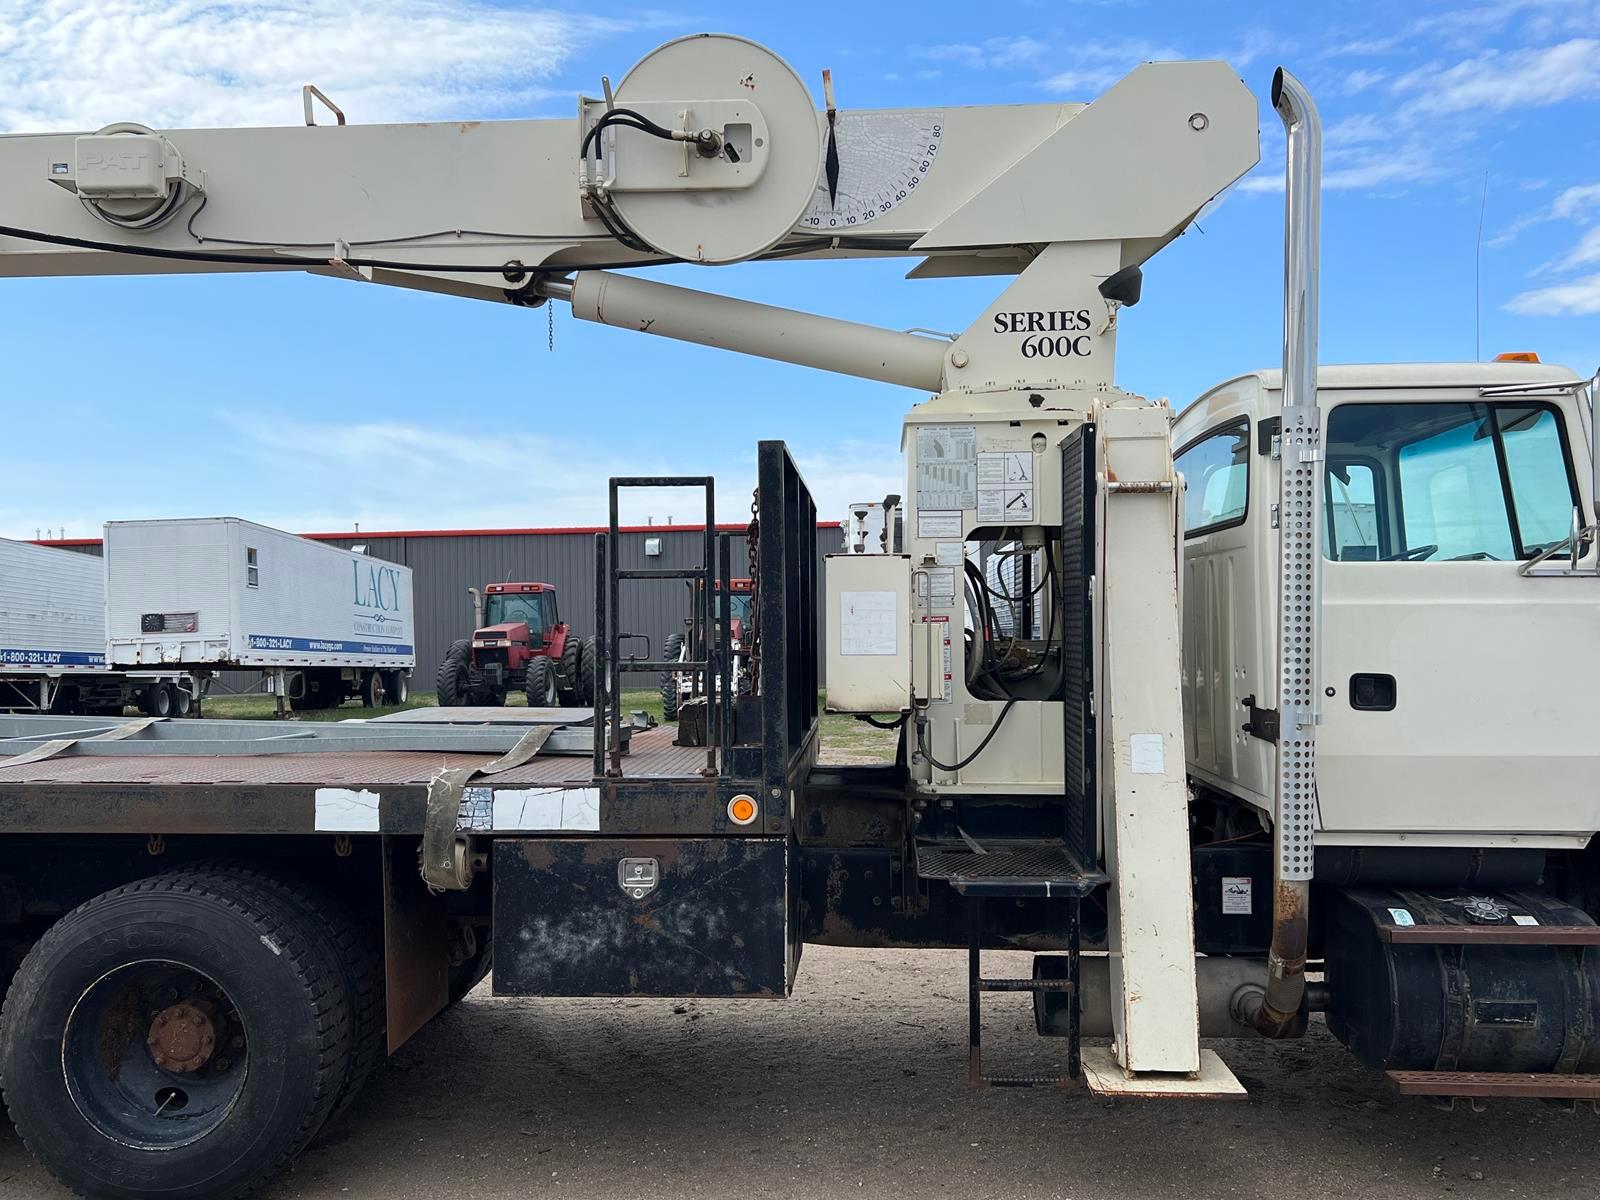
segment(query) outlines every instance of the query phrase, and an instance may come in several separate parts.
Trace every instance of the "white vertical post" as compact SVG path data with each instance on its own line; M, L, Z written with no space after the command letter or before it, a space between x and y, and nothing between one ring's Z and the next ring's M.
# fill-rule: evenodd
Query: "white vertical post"
M1099 414L1107 477L1101 564L1104 591L1103 692L1108 718L1103 724L1106 861L1109 873L1108 922L1116 1060L1125 1073L1193 1074L1200 1070L1185 756L1179 664L1181 644L1175 547L1179 534L1173 501L1174 474L1167 406L1106 407Z

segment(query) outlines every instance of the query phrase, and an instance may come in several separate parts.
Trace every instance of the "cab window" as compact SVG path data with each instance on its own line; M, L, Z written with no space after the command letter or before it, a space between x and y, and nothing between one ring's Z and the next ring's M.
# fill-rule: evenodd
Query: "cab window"
M1241 419L1204 436L1180 452L1174 462L1185 478L1184 529L1186 538L1243 523L1247 509L1249 458L1249 422Z
M489 626L510 623L527 622L532 638L542 639L547 625L542 593L496 593L487 597L485 608L485 624Z
M1562 427L1556 410L1545 404L1515 403L1343 404L1331 410L1326 424L1325 555L1334 561L1499 561L1523 559L1566 538L1577 493Z

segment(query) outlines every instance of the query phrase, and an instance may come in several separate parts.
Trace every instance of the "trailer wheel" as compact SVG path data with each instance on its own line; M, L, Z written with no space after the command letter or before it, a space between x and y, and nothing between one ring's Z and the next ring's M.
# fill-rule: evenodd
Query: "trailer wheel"
M141 692L139 700L139 708L144 715L160 718L167 718L172 715L174 706L173 690L166 685L159 683L152 683Z
M659 685L664 719L670 721L677 720L679 708L679 677L675 672L665 671L660 674ZM663 649L663 661L675 661L680 657L685 640L681 633L674 633L666 639Z
M316 920L288 900L224 872L190 871L148 878L93 898L57 922L28 954L0 1012L0 1087L14 1124L26 1146L68 1188L94 1197L189 1200L242 1196L286 1167L325 1123L350 1068L350 1009L339 970Z
M384 673L384 685L388 694L389 703L397 705L405 705L409 699L409 676L403 669Z
M452 642L447 650L438 670L436 681L436 687L439 704L446 707L458 707L468 703L468 676L470 671L471 651L470 639L459 639Z
M363 674L360 686L360 700L364 707L371 708L381 707L386 701L387 691L383 673L372 669Z
M174 685L172 689L173 709L173 715L180 718L185 718L189 716L193 708L193 695L189 690L180 685Z
M529 707L541 708L558 706L558 690L556 670L552 659L547 656L540 656L531 660L527 668L525 693Z

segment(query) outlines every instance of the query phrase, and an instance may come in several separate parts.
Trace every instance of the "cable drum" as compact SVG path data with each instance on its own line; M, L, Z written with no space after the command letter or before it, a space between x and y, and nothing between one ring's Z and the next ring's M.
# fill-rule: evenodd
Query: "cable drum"
M85 210L101 221L123 229L138 230L153 229L163 224L188 204L198 191L187 178L180 177L170 181L162 196L116 197L80 195L79 199ZM133 122L120 122L97 130L96 137L131 135L159 139L162 154L181 163L181 157L171 142L148 126Z
M746 260L773 248L789 233L811 202L821 166L820 121L807 87L782 59L757 43L729 35L703 34L671 41L649 54L630 70L615 90L615 103L669 130L714 131L716 152L707 156L694 143L666 141L636 126L619 124L603 131L601 179L615 173L606 195L625 228L662 253L696 263L717 264Z

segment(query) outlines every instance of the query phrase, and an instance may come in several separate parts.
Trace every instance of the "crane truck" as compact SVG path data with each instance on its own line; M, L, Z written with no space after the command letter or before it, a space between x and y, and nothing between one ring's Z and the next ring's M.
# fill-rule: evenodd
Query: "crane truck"
M273 739L218 722L89 722L18 716L0 727L0 930L10 962L0 1028L0 1089L22 1139L59 1179L94 1197L238 1195L279 1170L351 1102L371 1068L492 967L496 995L786 997L807 944L966 948L971 1084L1067 1083L1108 1096L1237 1097L1243 1087L1204 1038L1294 1038L1314 1015L1404 1091L1600 1098L1598 756L1575 685L1599 659L1592 413L1569 374L1489 367L1317 370L1320 125L1310 94L1285 70L1273 77L1272 106L1287 132L1284 364L1214 391L1186 419L1175 464L1170 406L1119 388L1113 363L1148 261L1259 160L1258 104L1224 62L1146 63L1091 103L851 111L754 42L708 34L666 43L563 120L327 126L276 128L158 130L125 122L90 133L0 137L0 276L291 270L532 308L563 302L578 318L907 387L901 539L816 566L816 504L783 442L760 442L747 570L710 525L695 568L623 567L615 514L628 488L716 486L708 475L611 479L611 529L596 538L597 693L589 729L344 725ZM912 277L997 276L994 299L952 338L886 330L638 278L634 266L913 256ZM733 578L749 576L745 688L732 687L730 661L623 658L623 592L638 579L696 578L729 629ZM623 718L620 673L674 668L706 674L708 744L684 748ZM1059 1078L1009 1077L984 1059L984 997L1031 995L1038 1032L1062 1039ZM895 764L836 766L819 760L819 662L827 662L827 704L897 730ZM986 976L984 949L1036 951L1029 975ZM1559 453L1568 492L1543 475Z

